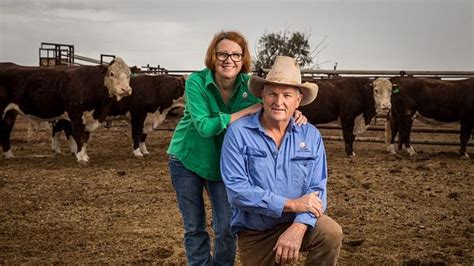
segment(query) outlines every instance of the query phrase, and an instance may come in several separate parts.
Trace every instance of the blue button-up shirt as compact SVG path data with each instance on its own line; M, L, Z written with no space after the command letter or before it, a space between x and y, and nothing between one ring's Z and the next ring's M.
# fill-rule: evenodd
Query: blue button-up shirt
M248 116L240 119L231 124L225 136L222 148L221 165L221 173L227 190L229 201L233 207L233 213L231 221L231 231L234 236L244 229L263 231L282 223L291 222L302 223L314 228L317 218L309 212L301 213L283 213L284 203L289 199L295 199L314 191L319 192L319 196L322 200L324 211L326 207L327 166L324 145L319 131L312 125L296 126L292 117L279 149L273 139L266 133L259 120L262 110L254 115Z

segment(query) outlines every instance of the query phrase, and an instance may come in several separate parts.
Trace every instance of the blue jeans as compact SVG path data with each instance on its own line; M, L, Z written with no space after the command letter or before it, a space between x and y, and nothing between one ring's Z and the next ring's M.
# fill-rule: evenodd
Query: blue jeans
M222 181L210 181L202 178L195 173L189 170L177 159L170 155L169 162L169 168L173 185L176 191L177 199L179 207L184 223L184 240L188 265L234 265L234 260L236 252L236 241L230 232L230 222L232 210L228 200L224 184ZM203 189L206 189L212 205L212 225L215 235L213 256L211 256L210 247L210 237L206 230L206 216L203 195Z

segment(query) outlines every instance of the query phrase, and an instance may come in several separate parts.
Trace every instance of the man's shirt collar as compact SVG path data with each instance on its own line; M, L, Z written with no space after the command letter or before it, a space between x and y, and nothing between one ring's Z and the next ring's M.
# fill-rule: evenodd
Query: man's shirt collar
M244 127L258 129L262 132L265 132L265 130L263 126L260 121L260 117L263 113L263 107L260 111L253 115L252 116L249 121L249 123ZM288 132L293 131L295 131L297 126L294 120L293 116L291 117L290 118L289 125L287 130Z

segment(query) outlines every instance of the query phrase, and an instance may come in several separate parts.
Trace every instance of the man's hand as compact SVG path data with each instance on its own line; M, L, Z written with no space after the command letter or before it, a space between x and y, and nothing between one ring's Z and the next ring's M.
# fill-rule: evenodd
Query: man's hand
M274 248L272 249L276 252L275 257L276 264L282 262L283 264L287 263L296 262L299 256L299 251L301 247L302 240L307 229L307 225L299 223L294 223L286 230L281 234Z
M323 215L323 204L321 200L318 196L319 192L313 192L296 199L290 199L285 202L284 209L285 212L301 213L306 212L310 212L318 218Z

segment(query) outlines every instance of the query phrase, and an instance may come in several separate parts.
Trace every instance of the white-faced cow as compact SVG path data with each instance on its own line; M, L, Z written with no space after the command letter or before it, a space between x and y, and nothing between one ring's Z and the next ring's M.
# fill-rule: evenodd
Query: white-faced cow
M113 99L120 101L123 97L130 95L132 90L129 84L130 76L130 69L121 58L116 58L107 66L92 66L45 68L37 67L26 67L15 65L10 63L0 64L0 91L4 91L0 96L0 112L1 116L0 133L3 150L6 157L12 157L10 142L10 136L17 113L27 116L45 120L53 121L67 114L72 124L72 133L78 149L77 157L78 163L87 163L89 159L86 150L87 142L91 131L98 127L105 119Z
M353 148L353 143L356 135L365 132L371 120L378 113L388 112L390 108L390 98L392 86L388 79L378 79L372 80L368 78L358 77L340 77L340 78L321 80L315 80L319 87L317 98L310 104L306 106L299 107L299 110L307 117L309 122L313 124L323 124L339 120L341 124L342 128L345 145L345 151L347 155L355 155Z
M413 120L416 118L425 123L430 123L430 121L435 121L447 123L458 122L461 124L460 129L460 156L470 157L466 151L466 146L470 138L474 123L474 79L454 80L449 81L443 80L425 78L405 77L397 77L391 79L394 87L393 93L391 98L392 106L390 114L390 126L387 131L390 144L386 149L392 153L396 153L395 144L395 137L399 132L399 142L398 149L404 148L410 155L417 154L410 143L410 136Z
M129 97L127 97L120 101L113 101L109 111L107 120L125 119L129 121L132 129L133 149L133 155L140 157L149 153L146 146L145 141L148 133L157 128L163 121L170 110L177 107L184 107L184 102L183 98L185 77L177 77L157 75L138 75L131 78L130 83L134 93ZM53 143L57 143L61 129L64 130L69 140L68 132L70 132L70 126L64 119L54 124L53 129Z

